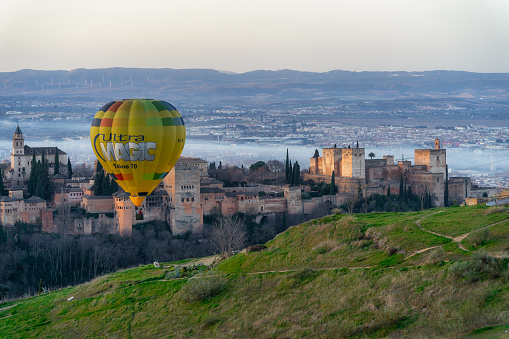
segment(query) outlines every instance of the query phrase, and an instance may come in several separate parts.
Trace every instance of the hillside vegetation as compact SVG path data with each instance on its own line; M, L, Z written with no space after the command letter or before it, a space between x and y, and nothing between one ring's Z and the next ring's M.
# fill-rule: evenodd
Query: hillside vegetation
M409 213L374 213L351 216L333 215L292 227L267 243L265 252L240 253L210 268L203 259L162 264L160 268L148 265L117 272L78 286L43 294L27 299L0 303L0 337L15 338L91 337L140 338L173 337L219 338L230 337L393 337L497 337L509 329L509 274L507 270L509 247L509 209L502 207L476 207L438 209Z

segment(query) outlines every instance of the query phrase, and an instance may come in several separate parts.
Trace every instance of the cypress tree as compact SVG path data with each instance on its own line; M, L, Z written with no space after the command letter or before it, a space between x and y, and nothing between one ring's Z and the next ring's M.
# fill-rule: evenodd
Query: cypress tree
M6 195L5 189L3 181L3 170L0 170L0 196L2 196Z
M110 183L110 194L112 194L118 191L119 190L119 186L116 180L114 179L112 179Z
M73 173L72 168L71 162L69 157L68 159L67 166L69 179L71 178Z
M335 195L337 193L337 189L335 183L335 173L333 170L332 174L330 186L330 195Z
M58 149L59 148L55 147L55 156L54 171L53 175L59 174L59 164L60 166L59 160Z
M36 152L32 150L33 154L30 174L27 186L27 190L29 195L32 196L34 195L37 182L36 178L37 164L35 153Z
M220 160L219 164L218 169L222 169L222 163Z
M50 185L48 169L46 160L44 163L38 162L36 168L36 183L34 195L40 197L40 198L49 201L51 196Z
M103 177L101 183L101 191L102 195L107 195L111 194L111 187L110 180L109 176L103 172Z
M293 174L294 174L292 166L291 159L289 161L289 182L287 183L292 184L293 184Z
M319 153L318 149L315 149L315 151L313 157L314 158L319 158Z
M390 186L389 184L387 191L387 195L389 198L391 194L390 191Z
M93 185L94 190L94 194L95 196L99 196L103 195L102 189L103 185L102 182L104 178L104 174L102 166L99 161L97 163L95 176L94 181L94 187Z
M300 185L300 166L298 163L298 161L296 161L293 167L292 184L295 185Z
M407 188L406 181L404 183L404 188L403 192L404 192L403 200L406 201L408 200Z
M290 171L289 156L288 147L287 149L285 165L285 180L288 185L290 182Z
M448 199L449 192L448 189L448 165L446 165L446 178L444 190L444 206L447 207L448 207L449 204Z
M403 198L404 193L404 189L403 176L401 173L400 177L400 181L399 196L400 200L404 199Z

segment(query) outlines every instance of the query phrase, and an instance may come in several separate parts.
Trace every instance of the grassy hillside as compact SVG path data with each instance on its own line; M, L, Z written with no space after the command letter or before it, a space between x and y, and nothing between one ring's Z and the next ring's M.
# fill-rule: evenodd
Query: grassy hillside
M267 243L267 250L255 253L239 253L208 270L202 265L194 265L192 261L165 264L161 269L149 265L122 271L102 277L88 283L22 300L0 304L0 337L16 338L37 337L114 337L118 338L191 337L379 337L392 336L415 337L492 337L505 334L509 327L509 283L506 256L509 252L509 208L457 207L413 213L377 213L351 216L333 215L293 227Z

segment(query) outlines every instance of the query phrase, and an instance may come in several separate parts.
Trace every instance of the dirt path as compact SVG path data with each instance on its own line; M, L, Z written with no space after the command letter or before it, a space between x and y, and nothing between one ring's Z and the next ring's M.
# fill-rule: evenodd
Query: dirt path
M437 233L423 228L420 224L422 220L430 216L443 212L444 211L438 211L434 213L420 219L415 222L419 229L425 232L450 239L457 244L460 249L467 252L474 252L467 249L461 242L473 232L479 230L488 228L502 223L507 221L508 219L503 220L483 227L477 229L464 234L459 235L455 237L450 236ZM442 246L443 245L438 245L440 246L435 246L423 249L416 252L405 259L407 259L415 255L437 247Z
M417 220L415 223L419 229L425 232L449 239L457 243L459 248L467 252L474 252L467 249L461 242L473 232L473 231L454 237L442 234L425 229L419 223L424 219L430 216L443 212L444 211L438 211L427 216ZM218 256L211 257L201 258L182 265L180 267L190 266L198 264L201 264L209 266L219 261L220 257ZM379 266L362 266L358 267L339 267L321 268L313 269L316 271L320 271L344 269L354 270L375 268ZM249 275L275 273L297 272L297 269L287 269L285 270L274 270L255 272L249 272L243 273ZM417 250L404 259L405 260L424 252L443 246L444 245L437 245ZM491 227L507 221L508 219L482 227L478 229L482 229ZM191 279L202 278L206 276L202 273L191 277ZM403 266L408 268L422 266L420 265L412 265L410 266ZM219 274L215 275L207 275L208 277L213 276L222 276L227 274ZM400 268L401 266L396 266L394 267L387 267L390 268ZM186 278L178 278L182 280Z
M214 255L214 256L199 258L190 261L180 265L176 265L182 268L183 267L189 267L194 265L198 265L203 264L201 265L209 266L219 261L220 257L219 255ZM169 268L175 265L171 265L169 266L164 266L161 268Z
M1 308L0 307L0 312L3 311L10 309L20 304L15 304L10 306L9 306ZM8 318L12 316L11 314L7 314L6 316L0 318L0 320L2 320Z

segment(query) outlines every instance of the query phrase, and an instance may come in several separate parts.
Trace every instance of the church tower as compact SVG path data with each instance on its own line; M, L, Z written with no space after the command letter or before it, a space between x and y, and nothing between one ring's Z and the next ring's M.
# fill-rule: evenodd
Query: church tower
M13 154L14 156L19 155L23 155L24 153L24 140L22 132L19 126L20 125L18 125L14 133L13 140Z

